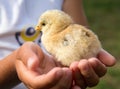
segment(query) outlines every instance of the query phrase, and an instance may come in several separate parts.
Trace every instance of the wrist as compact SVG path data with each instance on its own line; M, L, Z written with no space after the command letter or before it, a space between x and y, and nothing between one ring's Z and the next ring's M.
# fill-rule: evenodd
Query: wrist
M14 86L19 83L20 83L20 80L19 80L16 72L15 63L16 58L17 50L15 51L9 55L4 58L4 59L0 61L0 87L6 89L6 88L10 88ZM7 83L7 87L6 85Z

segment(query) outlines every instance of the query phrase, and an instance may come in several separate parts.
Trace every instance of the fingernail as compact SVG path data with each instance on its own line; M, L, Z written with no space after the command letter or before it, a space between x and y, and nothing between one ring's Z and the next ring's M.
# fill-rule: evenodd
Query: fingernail
M27 67L30 69L34 70L38 67L39 63L39 61L34 58L29 58L27 62Z
M33 60L30 58L27 62L27 67L31 69L32 63L33 65Z

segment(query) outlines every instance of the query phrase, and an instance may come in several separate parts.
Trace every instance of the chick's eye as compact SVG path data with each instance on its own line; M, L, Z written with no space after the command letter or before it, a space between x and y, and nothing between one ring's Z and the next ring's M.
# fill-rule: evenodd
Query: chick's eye
M45 21L43 24L42 22L42 26L45 26L46 25Z

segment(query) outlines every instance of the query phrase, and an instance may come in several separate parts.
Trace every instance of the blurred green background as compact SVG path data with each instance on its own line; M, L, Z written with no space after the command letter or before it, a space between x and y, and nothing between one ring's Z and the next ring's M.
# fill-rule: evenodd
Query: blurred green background
M85 13L87 17L90 27L98 36L102 44L103 48L113 55L114 56L115 56L117 60L117 64L113 67L112 68L108 68L108 73L102 78L101 79L99 84L95 87L89 89L120 89L120 64L119 60L120 56L120 0L83 0L84 7L85 9Z

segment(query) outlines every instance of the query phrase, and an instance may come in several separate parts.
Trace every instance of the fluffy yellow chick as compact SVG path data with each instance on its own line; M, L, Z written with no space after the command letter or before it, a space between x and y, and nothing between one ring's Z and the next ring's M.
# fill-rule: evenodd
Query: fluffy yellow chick
M45 48L51 55L55 56L56 60L60 62L62 62L60 63L66 66L68 66L74 61L79 61L81 59L86 58L95 57L100 50L101 48L101 44L97 37L92 31L81 25L75 24L74 23L71 17L62 11L56 10L49 10L47 11L41 15L38 23L35 29L37 30L41 30L43 33L43 34L41 39L43 44Z

